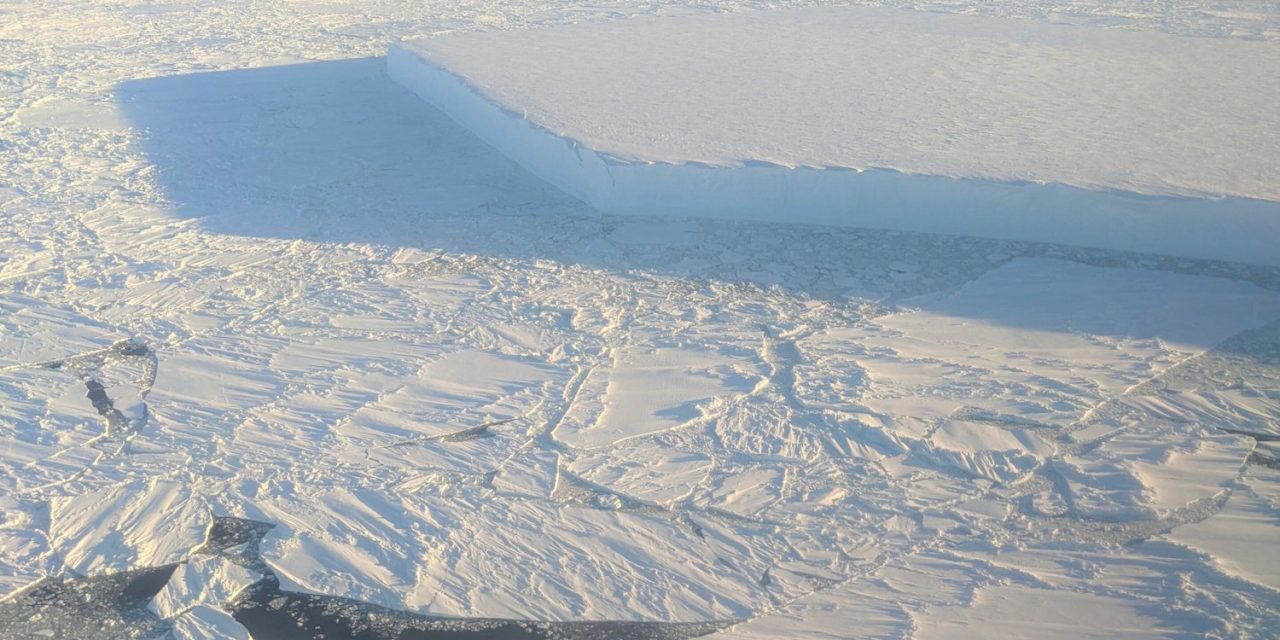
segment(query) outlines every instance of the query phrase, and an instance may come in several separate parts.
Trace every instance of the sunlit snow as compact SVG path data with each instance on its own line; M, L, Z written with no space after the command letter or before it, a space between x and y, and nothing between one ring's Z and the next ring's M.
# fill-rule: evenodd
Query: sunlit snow
M504 32L753 11L831 2L334 2L0 3L0 638L506 637L578 639L776 638L1269 637L1280 624L1280 267L1064 245L755 220L617 216L599 212L535 176L387 76L388 46L444 33ZM1202 40L1277 55L1279 13L1271 1L1075 2L894 0L869 4L1105 31L1108 37ZM1260 130L1223 163L1248 163L1272 191L1274 132ZM1235 188L1170 156L1160 160L1192 182Z

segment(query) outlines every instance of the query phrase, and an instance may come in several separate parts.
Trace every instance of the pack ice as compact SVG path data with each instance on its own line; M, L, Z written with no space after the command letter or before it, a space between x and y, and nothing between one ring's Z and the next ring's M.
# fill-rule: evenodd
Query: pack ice
M1064 243L1280 265L1280 78L1276 43L1112 30L1096 26L863 7L819 7L783 11L649 18L516 31L454 32L392 45L388 58L389 75L533 173L603 212L796 221Z
M863 2L927 8L941 13L817 6L823 0L659 0L652 2L268 2L241 0L0 2L0 594L0 638L268 638L650 640L1033 638L1273 638L1280 620L1280 266L1275 266L1277 3L1264 0L979 0Z

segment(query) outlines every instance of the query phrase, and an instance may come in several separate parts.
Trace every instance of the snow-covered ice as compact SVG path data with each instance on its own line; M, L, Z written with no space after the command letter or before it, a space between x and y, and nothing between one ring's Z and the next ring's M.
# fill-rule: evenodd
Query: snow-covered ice
M702 415L698 408L717 398L738 395L751 390L759 381L756 362L728 357L713 352L669 348L659 349L629 350L618 354L609 366L593 370L583 381L567 414L551 436L579 449L601 447L683 426Z
M996 239L762 222L616 216L595 211L539 179L386 77L384 53L391 43L448 31L516 34L571 24L584 32L631 19L678 19L813 2L301 3L239 0L167 3L0 3L0 399L0 637L276 637L299 621L376 634L521 632L537 638L754 638L1054 637L1070 621L1075 637L1264 637L1280 626L1274 549L1280 509L1280 268ZM1272 2L960 2L874 2L1084 30L1099 37L1177 38L1198 47L1275 47L1280 12Z
M1067 592L1045 592L1034 589L997 586L981 590L971 607L954 618L935 619L921 626L915 637L923 640L964 638L1013 640L1032 637L1050 640L1072 640L1082 638L1102 640L1115 637L1136 638L1168 638L1178 633L1177 629L1165 624L1157 617L1145 614L1142 601ZM1091 629L1089 625L1080 624L1081 619L1107 620L1105 629Z
M391 47L389 75L530 171L606 213L766 219L964 234L1280 264L1280 109L1280 76L1273 72L1280 50L1274 42L1190 37L1019 19L862 7L815 7L789 10L650 18L511 31L453 31Z
M1205 520L1178 528L1169 535L1170 539L1207 554L1213 562L1229 572L1275 589L1280 588L1280 563L1273 552L1275 543L1280 535L1280 515L1276 511L1275 471L1260 471L1235 493L1220 512Z
M248 631L229 614L215 607L204 605L198 605L185 612L174 621L173 634L175 640L251 640Z
M149 603L149 608L162 618L176 618L201 607L219 608L236 597L239 593L261 579L262 575L234 563L225 557L214 556L205 558L195 558L177 567L166 585ZM197 612L197 617L205 617Z

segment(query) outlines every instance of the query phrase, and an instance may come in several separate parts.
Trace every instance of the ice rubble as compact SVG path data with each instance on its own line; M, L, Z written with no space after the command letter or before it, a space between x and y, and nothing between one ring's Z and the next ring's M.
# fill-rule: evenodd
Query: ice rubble
M491 353L393 331L373 351L320 334L254 336L218 345L194 341L187 352L165 356L149 401L163 432L139 434L131 446L159 469L184 469L208 431L185 431L238 411L236 438L218 442L193 485L128 479L129 457L105 457L94 467L113 480L76 497L53 500L49 552L63 565L94 574L124 567L122 560L152 564L177 561L199 543L209 508L254 512L290 531L264 540L263 555L286 589L346 596L413 611L545 619L649 617L692 621L757 616L725 637L769 637L778 620L801 616L816 628L851 615L886 616L886 629L911 624L891 603L922 591L885 592L880 601L857 603L873 585L843 582L862 574L879 581L905 550L995 544L1017 528L1018 545L1145 540L1185 521L1188 507L1209 520L1172 539L1228 563L1277 530L1246 493L1221 499L1234 485L1250 439L1201 427L1182 416L1213 410L1212 424L1238 425L1265 400L1195 382L1223 377L1187 368L1221 340L1280 316L1280 298L1248 283L1138 269L1105 268L1020 257L951 292L909 299L903 312L824 325L811 317L810 330L767 336L730 327L693 347L660 339L660 350L622 349L587 368L546 355ZM24 479L53 483L72 476L51 442L37 455L7 449L2 459ZM50 312L37 319L9 316L13 336L41 336L77 318ZM1211 547L1217 522L1243 521L1248 514L1248 541ZM14 371L15 389L56 387L53 371ZM223 395L181 382L196 371L217 372ZM970 567L954 578L967 589L981 589L991 571ZM649 411L628 410L634 423L608 421L643 391ZM673 387L646 383L661 372L691 383ZM311 382L281 397L277 390L292 375ZM162 438L176 437L176 455L159 455ZM1267 572L1231 570L1265 583ZM959 597L921 607L956 606Z
M485 28L617 19L638 13L730 10L776 3L542 3L328 3L276 12L197 0L178 9L122 3L25 7L0 28L0 57L13 72L0 98L15 110L0 126L12 144L0 145L1 197L11 225L0 224L0 429L0 633L65 628L48 616L27 626L13 612L45 611L36 584L92 613L65 585L114 583L120 569L152 571L194 553L213 511L275 522L260 561L296 590L363 598L420 613L554 619L751 619L715 638L949 635L961 620L977 635L1049 635L1067 608L1086 633L1138 626L1164 636L1263 637L1280 623L1276 565L1261 556L1278 536L1275 460L1280 431L1280 329L1275 269L936 235L592 216L443 120L383 76L375 59L261 68L279 62L376 55L387 40L426 30L482 28L471 12L485 10ZM950 2L945 10L1032 15L1275 44L1275 3L1178 0L1168 3ZM659 408L628 421L590 422L676 364L699 389L653 389ZM242 633L222 613L200 604L173 621L178 637ZM81 375L98 382L116 410L143 423L128 433L109 433ZM140 358L99 358L109 346L130 335L156 348L158 372ZM1028 293L1055 288L1080 306L1029 318ZM931 386L901 374L903 361L945 372ZM1160 317L1159 336L1127 336ZM910 389L932 404L893 405ZM1085 325L1034 330L1056 316ZM31 365L76 360L84 372ZM75 629L118 617L77 615ZM1047 411L1019 413L1018 394ZM1221 337L1272 319L1210 350ZM129 117L107 121L114 99Z
M389 75L533 173L602 211L613 213L783 220L1041 241L1280 265L1280 111L1280 79L1265 61L1277 57L1277 43L1187 37L1031 21L859 7L823 7L796 10L638 19L507 32L458 32L392 45L388 55Z

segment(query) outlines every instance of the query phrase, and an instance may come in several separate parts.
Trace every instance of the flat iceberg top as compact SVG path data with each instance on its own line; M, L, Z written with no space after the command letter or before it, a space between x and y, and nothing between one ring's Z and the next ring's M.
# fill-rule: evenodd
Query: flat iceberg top
M619 161L736 166L754 163L816 167L883 168L912 173L983 179L1063 183L1092 189L1116 189L1154 195L1225 195L1280 201L1280 46L1276 43L1111 30L1017 19L977 17L859 7L819 8L636 19L502 32L458 32L403 43L399 46L461 77L486 98L544 128Z

